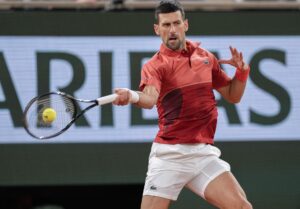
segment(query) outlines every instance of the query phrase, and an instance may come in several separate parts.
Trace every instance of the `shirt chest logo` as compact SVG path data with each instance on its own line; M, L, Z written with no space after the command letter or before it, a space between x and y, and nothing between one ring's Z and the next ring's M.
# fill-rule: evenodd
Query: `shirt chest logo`
M208 59L206 59L202 62L206 65L210 65L208 64L210 63Z
M211 67L211 63L210 60L206 57L191 57L191 66L192 68L195 72L200 70L201 71L208 69L212 68Z
M191 62L197 64L202 64L209 65L210 63L209 59L207 58L203 58L195 56L196 57L191 57Z

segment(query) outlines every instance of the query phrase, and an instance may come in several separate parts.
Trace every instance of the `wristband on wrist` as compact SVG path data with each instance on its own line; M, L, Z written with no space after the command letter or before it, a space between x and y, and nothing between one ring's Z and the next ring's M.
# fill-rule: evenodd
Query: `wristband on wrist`
M131 95L130 103L137 103L139 100L139 95L136 91L130 90L129 91L129 92Z
M131 90L127 88L119 88L127 91L128 91L130 95L130 99L129 102L132 103L137 103L139 100L139 94L135 91Z
M244 70L246 69L241 69L237 68L235 75L235 78L242 82L246 82L249 75L250 70L249 66L248 69Z

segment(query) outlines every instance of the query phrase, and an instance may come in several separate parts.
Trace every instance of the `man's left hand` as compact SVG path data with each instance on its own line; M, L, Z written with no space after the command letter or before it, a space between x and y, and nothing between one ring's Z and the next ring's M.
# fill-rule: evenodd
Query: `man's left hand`
M242 52L237 52L239 51L235 48L230 46L230 50L231 52L232 58L228 60L219 60L218 62L221 64L229 64L241 70L247 70L249 67L247 63L246 65L243 59L243 55Z

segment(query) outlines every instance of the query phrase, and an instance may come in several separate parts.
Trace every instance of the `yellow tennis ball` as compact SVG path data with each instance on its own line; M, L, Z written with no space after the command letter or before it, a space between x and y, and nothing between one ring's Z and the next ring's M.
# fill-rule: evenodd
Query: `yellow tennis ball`
M52 123L56 118L56 111L52 108L47 108L43 111L42 115L43 121L46 123Z

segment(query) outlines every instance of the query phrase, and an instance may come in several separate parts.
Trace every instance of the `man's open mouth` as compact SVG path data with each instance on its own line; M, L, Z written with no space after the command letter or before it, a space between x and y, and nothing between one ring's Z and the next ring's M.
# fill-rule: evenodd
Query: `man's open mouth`
M169 40L176 40L178 38L176 36L173 36L169 37Z

